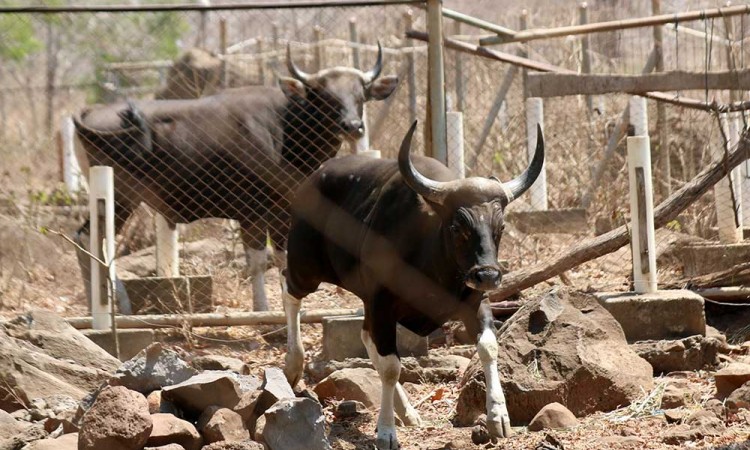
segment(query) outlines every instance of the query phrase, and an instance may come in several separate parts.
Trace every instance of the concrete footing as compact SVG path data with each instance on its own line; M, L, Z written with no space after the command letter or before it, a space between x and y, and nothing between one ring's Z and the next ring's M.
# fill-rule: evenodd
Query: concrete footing
M704 309L704 299L699 295L689 290L667 290L644 294L639 294L632 292L601 293L595 294L600 304L612 314L622 327L626 337L629 342L648 340L677 339L697 335L706 335L706 323Z
M323 318L322 322L323 328L323 358L330 360L343 360L349 358L367 358L367 352L361 340L361 331L364 319L362 316L340 316ZM420 336L399 325L397 325L397 347L400 356L423 356L427 355L428 344L427 337Z
M126 361L137 355L142 350L155 341L155 330L151 329L133 329L119 329L117 333L120 352L119 360ZM89 330L80 330L85 336L112 355L115 356L115 351L114 340L110 330Z
M724 244L712 242L710 243L689 245L684 247L681 251L681 257L684 267L684 275L688 277L702 275L710 273L729 269L736 265L750 261L750 243Z
M122 280L131 303L132 313L137 313L147 307L150 312L163 313L202 313L213 312L212 291L212 278L208 276L186 276L182 277L147 277Z

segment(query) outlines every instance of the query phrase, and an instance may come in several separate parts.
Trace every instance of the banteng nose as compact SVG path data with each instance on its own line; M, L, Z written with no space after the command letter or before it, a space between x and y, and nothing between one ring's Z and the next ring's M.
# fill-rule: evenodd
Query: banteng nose
M501 278L501 274L499 270L493 267L484 266L473 269L470 275L469 285L475 289L482 290L488 290L496 288L500 284Z
M343 132L354 137L359 138L364 135L364 125L362 120L357 119L355 120L346 120L342 121L341 126Z

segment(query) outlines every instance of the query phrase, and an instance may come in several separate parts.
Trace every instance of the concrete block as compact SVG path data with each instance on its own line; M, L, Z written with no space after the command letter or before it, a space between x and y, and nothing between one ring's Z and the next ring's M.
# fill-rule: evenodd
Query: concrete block
M361 340L361 331L364 319L362 316L340 316L323 318L322 322L323 328L323 358L329 360L343 360L347 358L367 358L367 352ZM428 344L427 338L417 335L398 324L397 329L397 347L400 356L422 356L427 355Z
M132 358L155 341L155 331L152 329L142 329L130 328L128 329L118 329L117 333L120 352L120 361L126 361ZM90 330L80 330L86 337L115 357L114 339L110 330Z
M148 309L148 313L175 313L192 312L196 313L213 312L212 291L212 278L208 276L186 276L184 277L147 277L122 280L131 302L132 312L136 313Z
M575 234L588 233L588 224L586 214L586 210L581 208L571 208L569 209L543 210L533 211L515 211L506 213L506 220L514 226L520 231L527 234L537 234L556 233Z
M684 275L688 277L702 275L710 273L729 269L736 265L750 261L750 243L724 244L712 242L707 243L694 244L683 247L680 253L684 268Z
M705 336L706 330L706 323L704 309L704 299L699 295L689 290L668 290L645 294L639 294L632 292L601 293L595 294L600 304L612 314L622 327L626 337L629 342L648 340L677 339L697 335Z

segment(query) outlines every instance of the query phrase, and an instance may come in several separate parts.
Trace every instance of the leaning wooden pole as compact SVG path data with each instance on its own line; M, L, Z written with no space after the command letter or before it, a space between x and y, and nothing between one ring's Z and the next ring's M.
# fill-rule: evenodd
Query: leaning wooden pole
M559 256L550 261L510 273L504 277L502 287L490 294L490 300L494 302L501 301L525 289L547 280L590 260L611 253L628 244L630 240L629 229L624 225L603 235L581 241ZM750 139L746 131L742 136L738 145L721 160L714 163L674 193L657 207L654 213L654 228L660 228L676 218L683 211L718 182L726 177L727 173L743 162L750 148Z

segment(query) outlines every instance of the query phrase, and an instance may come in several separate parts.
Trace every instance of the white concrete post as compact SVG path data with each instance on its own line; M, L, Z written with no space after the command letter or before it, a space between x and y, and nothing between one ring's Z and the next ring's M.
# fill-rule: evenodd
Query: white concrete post
M157 213L155 217L156 251L156 268L157 276L162 277L179 277L179 260L178 237L178 232L176 224L172 227L162 215Z
M91 312L93 324L93 329L103 330L111 328L111 282L115 277L115 264L112 260L115 250L113 168L106 166L92 166L89 173L90 185L89 203L90 223L91 279ZM109 265L109 270L98 262L95 257L103 261Z
M362 119L364 130L364 134L361 138L356 141L355 146L355 153L361 153L370 149L369 135L368 118L366 103L363 107L362 115Z
M543 102L541 98L532 98L526 98L527 149L529 162L533 159L537 141L537 124L544 129L543 112ZM529 189L531 206L533 210L548 210L546 171L546 161L541 172L535 183Z
M430 119L431 156L444 164L447 164L446 115L444 68L442 12L442 0L427 0L427 30L429 34L428 47Z
M745 197L749 192L750 188L745 181L746 179L743 175L743 169L746 165L746 163L735 168L732 172L732 179L733 185L736 190L736 199L738 203L736 206L740 228L742 229L744 225L744 218L749 216L745 209L749 207L749 201ZM734 112L729 114L728 135L728 142L730 150L734 149L739 143L740 137L743 130L742 112ZM740 240L744 237L742 232L740 232Z
M447 112L447 133L448 149L447 153L448 163L448 167L461 179L465 178L464 153L464 141L463 112Z
M736 169L731 171L728 177L721 180L714 186L714 199L717 216L717 221L719 237L720 242L728 244L741 242L743 238L741 212L741 207L738 203L741 197L740 186L739 182L741 171ZM717 144L712 146L713 160L718 161L723 159L727 150L721 132L717 132ZM725 134L729 137L729 143L726 145L731 145L732 141L729 124L725 113L720 115L720 122ZM735 211L737 214L737 222L735 219Z
M648 136L648 127L647 104L645 97L635 96L631 96L629 103L629 112L630 118L629 122L634 128L634 136Z
M653 191L649 136L633 136L627 138L628 166L630 189L631 228L631 244L632 248L634 289L636 293L651 293L657 291L657 277L653 205Z
M75 126L72 117L68 116L63 116L61 126L61 134L63 150L62 152L63 164L63 177L64 183L69 193L75 193L80 191L85 183L82 172L77 159L75 151Z

